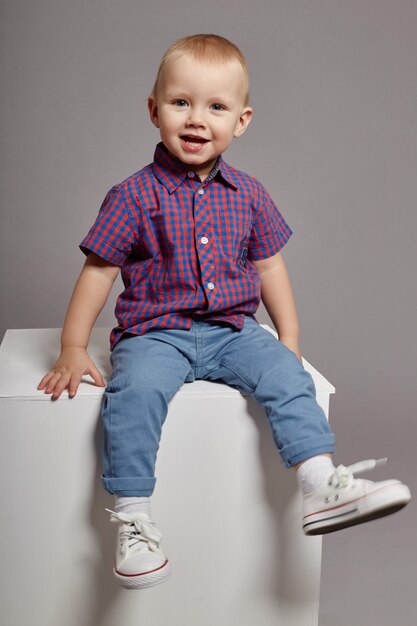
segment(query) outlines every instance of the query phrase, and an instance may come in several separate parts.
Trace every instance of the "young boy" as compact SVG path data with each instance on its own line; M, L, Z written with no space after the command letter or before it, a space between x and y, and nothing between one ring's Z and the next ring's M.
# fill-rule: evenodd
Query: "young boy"
M248 102L248 71L246 61L237 46L216 35L198 35L184 38L169 48L161 63L148 105L151 121L159 130L161 139L152 163L109 190L96 221L80 245L87 258L72 297L62 333L62 350L59 359L37 387L57 399L65 388L73 398L83 374L90 374L99 387L106 384L86 351L91 330L105 303L120 268L125 287L116 304L117 325L111 333L111 359L113 370L103 400L102 416L104 431L102 482L107 491L115 495L115 510L111 512L111 521L119 525L114 575L125 588L144 588L161 582L169 575L169 563L160 547L161 535L151 520L149 499L155 486L155 461L168 404L183 383L197 378L224 382L250 394L264 407L279 454L286 466L295 468L304 497L303 526L305 534L323 534L392 513L406 505L411 496L407 487L394 479L378 483L354 478L353 474L372 468L380 461L366 461L347 468L333 466L334 436L315 398L314 383L301 364L298 321L292 291L280 250L293 234L264 187L256 179L227 165L222 156L229 145L246 131L253 114ZM255 315L261 298L279 336L279 341L256 322Z

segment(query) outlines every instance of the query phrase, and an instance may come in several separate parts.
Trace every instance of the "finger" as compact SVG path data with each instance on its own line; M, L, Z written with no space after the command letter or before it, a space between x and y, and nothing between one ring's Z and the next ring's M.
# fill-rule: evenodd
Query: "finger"
M43 377L38 385L37 389L41 391L53 376L55 372L53 371L51 371L46 374Z
M88 371L88 372L92 377L97 386L103 387L107 386L99 370L93 365L91 365Z
M68 388L68 394L70 398L72 398L76 395L79 385L81 381L81 377L82 376L73 374L71 378Z
M67 374L62 374L59 380L56 384L53 392L52 397L53 400L58 399L65 388L67 388L71 376L68 372Z
M45 393L49 394L53 391L56 385L60 378L61 378L62 374L61 372L54 372L53 376L51 378L46 386Z

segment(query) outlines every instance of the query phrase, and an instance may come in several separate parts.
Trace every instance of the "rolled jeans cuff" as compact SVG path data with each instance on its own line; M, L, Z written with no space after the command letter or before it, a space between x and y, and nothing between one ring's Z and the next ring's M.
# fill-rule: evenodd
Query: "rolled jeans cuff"
M119 496L130 496L143 497L152 495L156 482L156 477L143 477L109 478L102 476L101 478L104 489L110 493Z
M302 462L314 456L321 454L334 453L335 449L335 436L333 433L330 433L319 436L299 441L289 445L279 450L283 462L287 468L289 468Z

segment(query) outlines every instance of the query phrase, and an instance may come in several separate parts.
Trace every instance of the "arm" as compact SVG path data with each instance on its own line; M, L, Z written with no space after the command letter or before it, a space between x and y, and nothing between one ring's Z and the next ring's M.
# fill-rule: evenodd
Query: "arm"
M75 286L68 308L61 337L61 354L51 370L42 379L38 386L39 391L45 389L45 393L52 393L52 399L57 399L64 389L68 388L69 397L73 397L76 393L83 374L90 374L98 386L106 386L101 374L89 356L86 350L92 329L97 318L104 306L119 271L118 267L109 263L92 252L90 252Z
M253 262L259 273L261 280L261 295L262 301L272 321L279 336L280 341L295 353L301 361L301 354L299 346L299 325L295 302L289 277L281 254L278 253L271 257Z

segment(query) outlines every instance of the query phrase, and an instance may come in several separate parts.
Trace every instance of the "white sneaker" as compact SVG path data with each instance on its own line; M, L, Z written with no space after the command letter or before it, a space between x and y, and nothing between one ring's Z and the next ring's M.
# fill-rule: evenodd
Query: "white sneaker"
M347 467L340 465L329 476L322 485L311 493L303 496L303 530L306 535L319 535L332 532L394 513L404 507L411 499L409 488L397 480L389 480L378 482L354 478L354 474L374 469L378 465L385 464L387 459L363 461Z
M113 572L115 577L122 586L129 589L140 589L152 586L164 581L170 575L170 565L159 545L162 535L150 518L148 514L143 512L119 513L106 509L111 514L110 521L119 524L117 539L116 560Z

